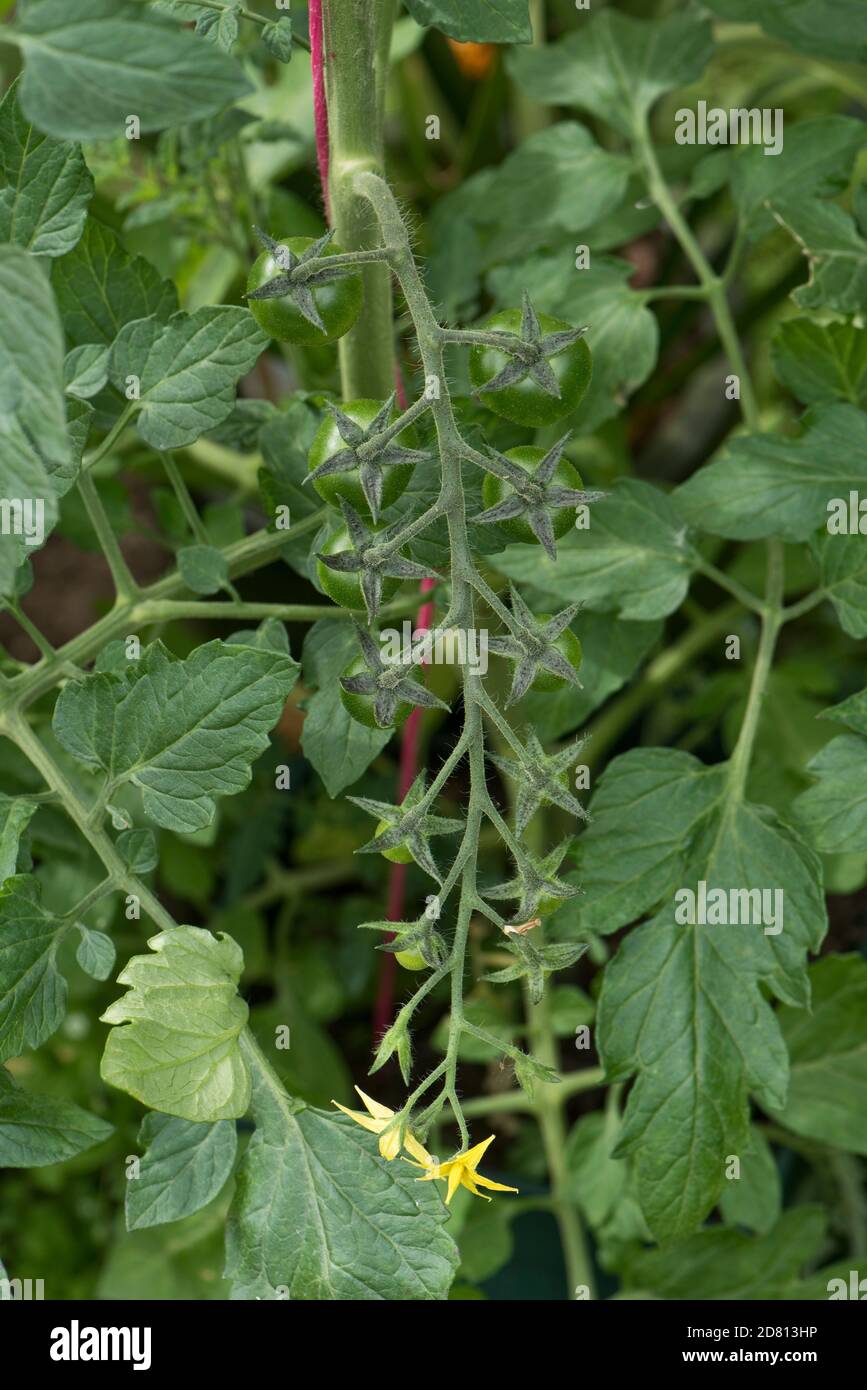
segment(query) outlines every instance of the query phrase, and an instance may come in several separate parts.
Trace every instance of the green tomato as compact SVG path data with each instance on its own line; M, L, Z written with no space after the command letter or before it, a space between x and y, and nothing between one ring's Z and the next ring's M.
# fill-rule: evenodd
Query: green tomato
M413 856L406 846L397 846L393 848L381 851L383 857L391 862L399 864L409 864L413 862ZM382 818L376 826L375 837L379 836L392 827L391 823Z
M483 392L480 398L493 412L515 423L535 428L553 423L575 410L584 396L592 376L592 357L586 342L581 337L562 352L548 359L560 389L560 397L551 396L529 376L515 384L493 392ZM469 356L469 373L472 384L477 390L483 387L503 370L514 359L500 349L478 345L471 348ZM484 330L520 333L522 318L521 309L509 309L497 313L483 325ZM574 325L540 313L539 323L543 335L569 330Z
M359 573L334 571L318 559L317 564L317 576L324 593L342 607L355 611L365 611ZM320 550L320 554L335 555L351 547L351 539L345 526L339 525L328 537ZM395 595L401 584L401 579L385 576L382 585L382 601L386 602Z
M392 726L381 726L376 719L374 709L374 698L369 695L347 692L341 684L339 688L341 703L353 719L371 729L380 729L384 727L400 728L405 721L414 706L407 702L400 702L397 707L396 717ZM341 678L364 674L368 669L361 655L350 662L341 673ZM407 670L407 679L417 679L409 666Z
M491 508L514 494L510 484L492 473L485 473L482 490L485 509ZM545 457L546 451L534 446L521 446L507 451L504 457L517 464L531 476L535 473L537 465ZM499 523L503 530L512 540L529 544L537 543L537 539L525 518L520 516ZM583 481L577 469L565 458L561 459L555 471L553 482L560 486L576 490L583 490ZM555 538L560 539L574 526L574 515L568 507L552 510L550 514Z
M397 961L403 968L412 971L418 971L428 969L428 965L423 956L418 952L409 950L394 953Z
M363 287L359 273L352 273L341 278L311 287L313 298L325 328L325 334L305 318L288 295L281 298L249 301L250 309L259 326L273 338L301 346L316 346L336 341L350 329L358 318L363 302ZM283 268L270 252L264 251L256 260L249 273L247 284L247 293L260 288L283 272ZM314 242L313 237L274 238L298 256ZM325 249L323 256L341 254L341 248L332 241Z
M582 648L580 640L571 628L567 627L554 642L554 646L566 660L575 672L579 670L582 660ZM550 693L563 688L567 683L565 678L549 672L540 672L532 682L531 689L539 692ZM538 621L545 623L553 616L549 614L537 614Z
M345 499L365 518L370 517L370 509L362 488L358 468L344 473L327 474L315 480L313 485L324 500L335 507L339 507L340 499ZM308 457L308 472L312 472L331 457L347 447L332 416L328 414L321 424L312 442ZM381 509L388 507L401 496L409 482L413 469L413 464L387 465L383 470L383 489ZM384 402L363 398L341 404L340 409L362 428L367 429L382 408ZM396 438L402 447L412 448L417 446L417 436L411 425ZM392 421L401 413L395 405Z

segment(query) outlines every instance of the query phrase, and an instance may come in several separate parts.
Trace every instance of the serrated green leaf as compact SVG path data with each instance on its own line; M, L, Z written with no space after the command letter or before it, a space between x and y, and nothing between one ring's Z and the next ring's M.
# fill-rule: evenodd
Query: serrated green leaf
M725 1155L745 1152L748 1141L748 1093L752 1091L771 1107L784 1103L788 1060L777 1020L764 994L766 989L786 1003L803 1008L809 999L804 952L817 949L827 924L818 856L771 809L733 800L726 794L719 798L710 816L703 801L694 827L685 815L680 825L688 850L680 868L680 888L746 892L784 887L784 918L773 923L691 924L678 922L674 902L667 903L648 924L633 928L606 969L599 1003L597 1044L611 1082L638 1075L628 1101L617 1153L634 1155L642 1209L657 1240L684 1234L697 1226L723 1192ZM653 870L640 845L640 854L620 854L620 873L628 882L635 867L640 879ZM677 797L671 795L663 812L669 821L678 821ZM626 758L646 759L646 751L638 751ZM645 892L671 892L661 885Z
M111 1026L101 1064L101 1075L106 1082L130 1093L149 1107L189 1120L211 1122L243 1116L250 1103L250 1075L238 1041L248 1017L247 1005L236 994L243 966L242 952L225 933L218 939L205 930L183 925L149 939L150 955L133 957L118 977L118 983L130 986L129 992L110 1006L101 1019Z
M812 1007L809 1014L786 1007L779 1011L779 1022L790 1054L790 1081L785 1106L768 1110L777 1122L793 1132L856 1154L867 1154L867 1110L863 1104L867 1080L867 962L857 954L827 957L810 966Z
M559 542L556 559L552 560L537 546L514 545L491 560L498 570L521 585L528 585L553 603L573 602L578 595L589 610L618 611L623 618L645 620L666 616L680 605L687 591L696 559L686 540L685 527L675 504L657 488L636 480L623 480L602 500L593 504L590 528L575 532Z
M0 795L0 886L16 873L20 842L37 808L36 803L22 797L14 798Z
M666 92L689 83L700 76L714 52L710 23L691 12L651 21L639 20L612 10L607 10L579 23L558 43L514 51L509 60L510 73L529 96L545 104L573 105L602 118L626 136L636 133L658 98Z
M71 250L82 234L93 189L93 181L79 145L58 141L35 132L23 115L18 98L20 82L15 81L0 103L0 240L14 243L34 255L57 257Z
M580 231L609 213L623 201L632 163L627 157L602 150L586 127L571 120L552 125L530 136L502 161L485 185L485 196L478 210L480 224L492 224L496 230L485 252L490 262L510 260L547 242L562 242L562 235ZM521 218L516 224L513 214L516 205L521 207Z
M706 819L715 812L725 788L725 769L706 766L690 754L673 749L649 748L633 750L614 759L607 767L591 800L591 822L575 844L576 879L584 890L583 897L565 908L584 930L602 934L614 932L652 910L684 882L685 866Z
M226 9L224 10L206 10L200 14L196 21L196 31L225 53L229 53L238 37L239 31L238 9Z
M214 819L214 798L237 793L249 784L251 764L267 746L269 731L276 723L299 672L296 663L278 653L214 641L197 648L185 661L173 657L159 642L152 645L121 673L99 673L65 685L55 708L53 727L60 742L85 767L104 772L112 789L130 781L141 789L144 813L157 824L179 831L199 830Z
M288 634L283 622L274 618L264 619L256 629L244 629L231 634L226 640L229 644L235 645L250 646L260 650L273 652L291 658Z
M867 334L853 323L836 323L820 324L808 318L801 317L788 320L780 326L772 342L774 369L779 380L797 399L808 405L832 403L842 401L867 409Z
M303 651L305 682L319 687L308 703L301 738L302 750L322 779L330 797L335 797L357 779L389 741L393 730L369 729L351 718L339 698L339 674L357 652L357 642L350 624L323 619L308 630Z
M703 1231L660 1250L642 1251L630 1258L625 1271L627 1284L666 1299L712 1299L717 1300L790 1299L827 1297L827 1292L809 1290L800 1282L801 1271L819 1255L825 1235L826 1218L820 1207L800 1206L785 1213L769 1233L752 1237L724 1227Z
M570 1131L565 1150L566 1180L569 1196L578 1203L594 1230L602 1228L624 1196L629 1174L629 1165L626 1160L611 1158L621 1123L615 1108L582 1116Z
M125 391L132 376L139 381L137 424L142 437L156 449L180 448L194 442L201 434L220 424L233 410L237 381L253 367L269 341L246 309L229 306L207 306L190 315L180 312L163 325L156 317L134 321L120 331L110 353L110 379L118 390Z
M253 1108L257 1128L240 1166L227 1231L226 1276L233 1281L233 1299L354 1300L425 1300L445 1298L458 1261L457 1249L443 1227L447 1212L433 1184L417 1181L415 1170L398 1160L389 1163L378 1156L376 1140L348 1119L289 1103L284 1094L270 1087L258 1070L254 1073Z
M795 207L805 198L831 197L846 187L853 162L864 144L863 122L843 116L826 116L786 126L783 150L776 156L766 157L763 145L750 145L740 151L734 162L731 183L732 193L739 210L744 228L752 239L773 229L774 222L769 205L791 202Z
M125 1208L127 1230L142 1229L180 1220L206 1206L222 1190L233 1169L237 1147L237 1133L235 1123L225 1119L214 1123L198 1123L155 1112L145 1116L139 1132L139 1142L147 1147L140 1161L138 1176L127 1180Z
M116 139L125 136L127 118L137 115L142 132L150 132L210 116L251 90L241 70L232 59L148 7L125 0L77 0L72 9L66 0L31 0L17 23L16 38L26 59L20 99L27 118L39 129L59 138L83 140Z
M67 394L84 401L97 394L108 382L108 351L106 347L98 344L88 344L73 349L67 354L64 365L65 390Z
M217 592L227 583L229 575L227 562L219 549L209 545L197 544L181 548L177 555L178 569L185 584L194 592L201 595L208 595Z
M262 29L261 38L271 53L280 61L284 63L290 63L292 56L293 38L292 21L291 16L286 15L275 21L267 23Z
M856 693L838 704L824 711L822 717L844 724L848 728L861 735L867 736L867 689Z
M116 960L116 950L113 942L105 933L91 929L81 923L76 923L81 938L76 953L76 959L81 969L95 980L102 981L108 979L114 968Z
M40 1167L61 1162L102 1142L113 1132L113 1126L70 1101L52 1096L34 1094L14 1087L2 1085L0 1089L0 1168L21 1168Z
M817 406L804 417L802 432L794 436L767 434L738 437L675 492L674 502L689 524L712 534L742 540L776 536L795 541L808 539L828 521L827 504L834 498L847 498L850 490L867 490L867 415L851 405Z
M807 771L820 780L797 798L793 810L798 823L809 840L818 850L827 853L851 853L867 849L867 740L854 735L843 735L827 744L808 764Z
M782 1198L780 1173L770 1145L761 1130L752 1125L750 1132L750 1149L740 1156L740 1171L737 1177L727 1178L719 1210L729 1225L739 1225L759 1234L766 1234L772 1229L780 1217Z
M531 43L533 37L529 17L527 0L407 0L407 9L418 25L435 27L459 42L489 42L499 44Z
M17 1056L28 1048L35 1048L55 1032L65 1016L67 991L66 982L56 965L59 921L42 906L39 884L33 877L18 875L7 879L0 894L0 1060Z
M844 62L867 61L867 14L860 0L704 0L708 7L725 18L760 24L766 32L811 56L824 56Z
M117 838L115 847L132 873L137 874L146 874L155 869L158 863L158 854L155 836L152 831L145 829L124 830Z
M0 245L0 449L3 457L3 499L11 506L13 501L20 507L18 516L4 517L0 535L0 596L15 593L17 570L47 538L57 521L57 501L73 483L78 467L68 439L63 386L63 338L59 318L41 261L14 245Z
M52 265L52 285L68 343L73 345L98 344L110 346L126 323L153 315L165 324L178 309L177 292L173 284L162 279L158 271L142 256L130 256L111 229L89 218L83 236L74 250Z
M838 205L813 199L783 202L775 200L770 204L775 216L797 240L809 262L810 278L808 284L793 291L793 298L800 307L815 309L826 308L842 314L862 314L867 308L867 240L860 234L855 220Z

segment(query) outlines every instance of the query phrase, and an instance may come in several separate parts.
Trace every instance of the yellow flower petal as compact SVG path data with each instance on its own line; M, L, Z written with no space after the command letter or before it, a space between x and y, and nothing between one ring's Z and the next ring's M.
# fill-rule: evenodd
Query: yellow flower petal
M379 1150L381 1155L386 1159L390 1161L397 1157L400 1151L400 1143L399 1126L382 1132L379 1142ZM377 1120L373 1123L380 1123Z
M477 1145L466 1153L460 1156L460 1161L467 1167L473 1170L476 1168L482 1157L487 1149L494 1140L495 1136L491 1135L488 1139Z
M367 1130L378 1135L386 1126L386 1121L374 1119L370 1116L359 1112L350 1110L338 1102L332 1100L332 1103L341 1111Z
M394 1117L395 1112L368 1096L357 1086L353 1087L362 1100L367 1110L375 1119L382 1120L390 1119Z
M489 1201L493 1200L479 1190L474 1181L472 1176L469 1172L465 1172L462 1181L462 1185L468 1189L474 1196L480 1197L484 1200Z
M448 1188L446 1198L446 1205L450 1204L452 1198L457 1189L460 1185L462 1176L460 1168L456 1166L452 1170L448 1176Z
M409 1132L407 1132L404 1139L404 1147L422 1167L428 1168L432 1166L434 1162L433 1158L417 1139Z
M519 1189L501 1184L493 1181L474 1171L472 1176L474 1182L489 1189L494 1190L518 1193Z

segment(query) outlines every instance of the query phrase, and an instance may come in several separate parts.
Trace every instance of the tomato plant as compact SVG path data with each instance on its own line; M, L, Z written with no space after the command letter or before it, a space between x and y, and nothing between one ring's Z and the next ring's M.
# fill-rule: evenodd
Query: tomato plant
M0 179L0 1302L44 1274L46 1299L144 1302L616 1298L615 1328L685 1300L772 1304L863 1297L865 1262L867 611L867 186L864 161L865 10L847 0L618 0L591 8L559 0L319 0L289 9L266 0L32 0L2 6Z

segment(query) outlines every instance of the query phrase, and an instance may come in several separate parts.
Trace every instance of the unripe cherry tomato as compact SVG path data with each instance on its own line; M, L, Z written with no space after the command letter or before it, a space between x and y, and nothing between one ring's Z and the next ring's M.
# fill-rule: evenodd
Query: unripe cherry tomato
M249 301L250 310L260 327L275 339L301 346L316 346L336 341L351 328L359 316L363 302L363 286L360 274L354 272L334 280L311 287L312 296L326 329L325 334L306 319L288 295L281 298ZM286 271L270 251L263 251L252 266L247 280L247 293L258 289ZM298 256L315 241L310 237L274 238ZM332 241L322 253L325 257L343 253L338 245Z
M592 373L592 356L584 338L579 338L565 350L547 360L557 379L560 397L549 394L528 375L515 384L493 392L481 392L480 399L495 413L515 423L535 428L553 423L570 413L579 405L589 385ZM469 356L469 375L473 385L478 391L492 380L514 359L499 348L475 345L471 348ZM522 311L516 308L498 312L482 326L487 331L502 331L521 333ZM541 314L537 318L543 335L570 330L574 326L560 319Z
M491 508L506 498L514 495L510 484L492 473L485 473L482 490L485 509ZM545 457L546 451L534 446L520 446L505 452L504 457L517 464L532 476L541 460ZM580 473L568 459L561 458L554 474L553 483L568 489L582 490L584 486ZM523 515L498 523L513 541L531 544L539 542ZM551 509L550 515L555 538L559 539L566 535L574 523L574 512L568 508Z

